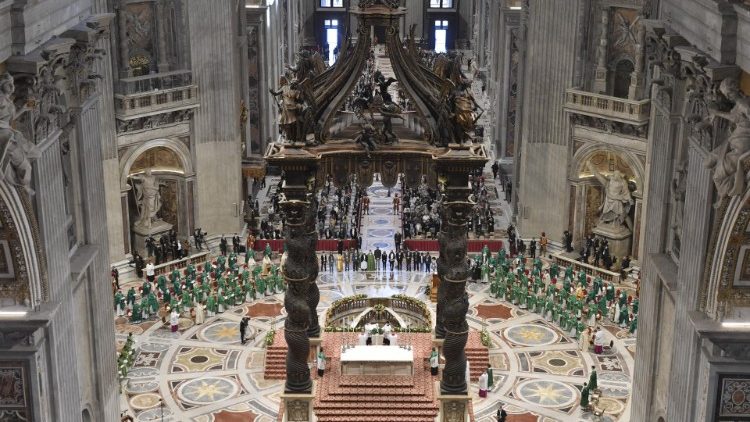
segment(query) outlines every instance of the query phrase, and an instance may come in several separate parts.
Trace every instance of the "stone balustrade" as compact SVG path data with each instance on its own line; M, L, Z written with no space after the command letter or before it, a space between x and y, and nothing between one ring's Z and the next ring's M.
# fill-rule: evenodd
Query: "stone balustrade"
M594 277L599 277L606 282L618 284L621 282L621 277L620 273L610 271L585 263L576 260L560 254L553 254L552 258L559 266L564 267L572 266L575 272L582 271L588 275Z
M650 100L632 100L587 92L576 89L568 89L566 92L566 100L565 107L568 112L584 114L589 116L608 119L635 125L641 125L649 122L650 112Z
M161 90L155 90L150 92L127 95L115 94L116 115L118 119L123 119L181 109L194 108L199 105L197 85Z
M166 72L146 75L126 78L122 78L116 82L115 88L116 94L126 95L130 95L142 93L146 93L157 90L166 90L193 85L193 80L192 73L188 70L177 70L179 71Z

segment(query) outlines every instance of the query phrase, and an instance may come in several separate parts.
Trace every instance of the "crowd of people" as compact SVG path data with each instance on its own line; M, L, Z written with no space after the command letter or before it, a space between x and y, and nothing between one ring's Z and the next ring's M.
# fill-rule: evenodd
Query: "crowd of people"
M419 271L430 272L436 270L436 258L428 253L400 248L393 250L382 250L378 248L366 252L357 248L339 249L336 254L332 252L320 254L320 270L332 272L357 271L368 271L389 272L398 271Z
M151 264L146 273L146 278L138 288L133 286L125 293L119 288L114 294L114 307L117 316L125 316L133 323L156 318L160 318L176 332L179 318L192 318L196 324L203 324L206 318L224 312L230 308L265 296L283 292L287 288L279 265L272 262L270 248L265 249L261 262L255 262L255 252L250 249L245 253L245 264L240 265L236 247L233 251L208 259L204 264L196 266L189 264L182 270L174 269L168 274L156 275Z
M428 237L435 238L440 229L439 200L438 191L429 187L424 176L418 188L405 188L402 180L402 188L403 196L400 201L403 205L402 224L403 237L407 239L421 237Z
M609 245L609 241L605 238L591 234L586 237L579 254L579 261L609 270L612 270L613 266L618 262L618 258L610 254ZM624 273L628 271L630 264L630 256L623 256L619 262L619 270Z
M318 193L317 228L320 239L358 239L361 214L362 200L367 196L356 184L354 179L350 179L344 187L335 187L332 176L328 175L323 188Z
M190 243L188 239L179 239L174 229L167 232L161 235L158 240L152 236L148 236L145 240L145 248L147 252L147 258L153 258L156 265L174 260L178 260L188 256L190 251Z
M593 343L595 353L601 353L604 346L604 333L599 326L604 317L635 334L637 327L638 295L636 290L635 297L628 295L625 289L617 289L613 283L604 281L599 277L592 277L581 271L576 274L573 267L561 267L553 262L545 268L542 260L538 257L530 260L522 254L513 257L506 255L505 249L500 249L495 257L486 248L477 260L481 262L481 280L490 283L490 294L494 297L543 316L546 320L555 324L573 337L581 340L581 348L588 351L589 343Z

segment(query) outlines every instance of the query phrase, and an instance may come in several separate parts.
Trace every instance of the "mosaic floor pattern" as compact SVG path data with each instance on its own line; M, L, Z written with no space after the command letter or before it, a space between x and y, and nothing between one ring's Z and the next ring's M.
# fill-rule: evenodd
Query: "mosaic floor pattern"
M137 357L128 379L123 381L121 406L139 421L187 422L269 422L276 421L282 382L263 379L263 340L269 329L282 327L285 316L282 295L274 295L231 309L196 326L190 319L181 319L178 333L172 333L158 319L132 325L123 318L116 318L118 347L123 344L128 333L133 333L136 340ZM494 385L487 398L479 398L476 382L471 387L476 422L493 422L497 403L503 402L511 416L510 421L539 422L563 421L570 422L593 420L590 413L582 413L579 404L581 387L588 379L592 365L596 368L602 393L600 405L607 412L602 421L625 422L629 420L629 394L634 363L635 339L613 324L604 323L608 338L615 346L604 355L596 355L580 348L578 341L537 315L489 297L487 285L472 283L468 286L470 300L469 325L475 330L487 329L491 338L490 360L494 373ZM428 301L422 291L430 276L420 272L389 272L369 272L320 273L318 281L322 295L318 311L322 321L329 304L338 298L359 293L382 297L402 293ZM366 249L381 243L386 250L393 247L392 228L395 221L386 189L372 188L371 216L365 216L365 229L373 229L364 240ZM251 316L248 345L240 345L239 322L243 315ZM123 283L125 290L137 282ZM434 320L435 304L430 304Z
M136 325L117 319L118 341L123 342L128 332L135 333L137 352L134 366L123 386L123 408L128 409L137 421L160 420L163 409L165 421L195 421L208 422L237 420L264 422L276 420L282 382L263 380L263 338L270 327L280 327L284 317L281 294L232 309L207 320L204 325L194 325L186 319L177 333L170 333L159 320ZM494 421L494 411L498 402L503 402L511 415L523 415L523 420L550 421L571 421L588 420L578 406L582 384L589 379L591 365L596 366L603 395L600 407L604 408L612 421L627 421L633 358L628 349L634 342L634 338L611 335L615 347L601 356L580 349L579 343L537 315L487 297L487 286L471 285L470 326L479 331L485 323L493 342L489 357L495 376L494 387L487 398L478 398L476 383L472 385L473 405L477 422ZM321 303L318 309L321 318L331 301L344 296L363 292L372 296L387 296L399 292L425 299L421 291L430 276L421 273L399 272L389 273L350 273L324 273L320 275ZM240 345L238 325L242 315L251 315L249 336L252 340L246 345ZM616 327L607 327L618 333Z

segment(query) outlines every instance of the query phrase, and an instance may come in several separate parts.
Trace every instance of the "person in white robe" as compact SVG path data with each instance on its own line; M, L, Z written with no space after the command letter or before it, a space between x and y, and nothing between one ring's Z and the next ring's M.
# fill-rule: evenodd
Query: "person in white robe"
M383 328L383 338L389 341L390 341L391 338L392 328L389 322L386 322L386 323Z
M599 327L597 327L597 331L594 335L594 343L595 353L597 354L601 354L603 350L603 348L606 342L604 330L603 330Z
M487 397L488 385L488 373L485 371L480 375L478 385L479 383L479 396L483 398Z
M170 322L171 330L172 332L176 332L178 331L179 319L179 313L175 310L174 309L170 315Z
M205 321L205 306L201 303L196 303L195 308L194 306L195 312L195 321L196 325L200 325L204 323Z
M579 344L580 350L584 352L588 352L591 338L591 328L585 328L581 334L579 338Z

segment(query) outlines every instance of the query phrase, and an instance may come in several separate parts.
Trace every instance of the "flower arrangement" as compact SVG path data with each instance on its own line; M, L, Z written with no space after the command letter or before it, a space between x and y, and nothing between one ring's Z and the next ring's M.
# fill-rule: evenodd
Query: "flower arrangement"
M488 348L491 348L492 343L490 337L488 330L485 328L483 328L480 334L480 340L482 344L483 345Z
M373 306L373 310L377 313L382 313L384 310L385 312L385 306L382 304L377 304Z
M265 339L265 343L267 347L271 346L273 344L275 337L275 329L271 328L266 334Z

